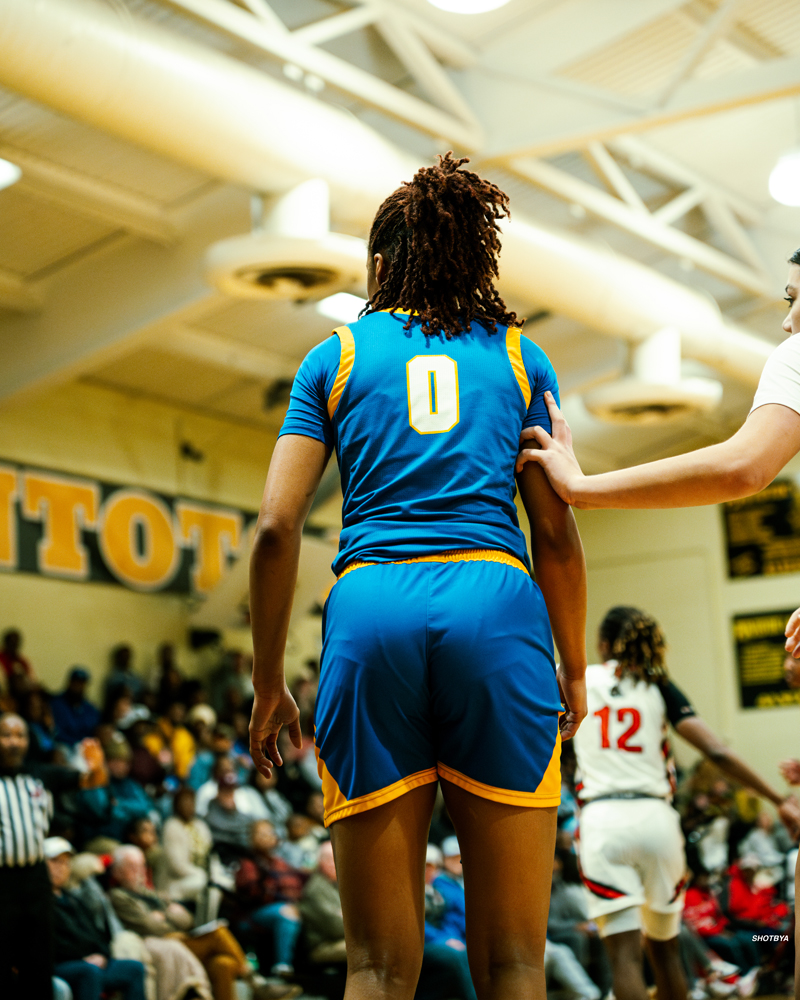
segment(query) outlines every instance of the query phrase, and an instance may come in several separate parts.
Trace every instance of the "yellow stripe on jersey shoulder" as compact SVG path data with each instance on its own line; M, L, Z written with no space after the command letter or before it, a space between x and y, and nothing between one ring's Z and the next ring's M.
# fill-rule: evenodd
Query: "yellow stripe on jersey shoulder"
M329 417L332 419L352 370L355 357L355 346L353 334L348 326L341 326L332 332L340 338L340 362L336 378L329 396L327 406Z
M509 327L507 331L506 346L511 366L522 393L526 410L530 404L532 395L521 351L521 329L516 327Z

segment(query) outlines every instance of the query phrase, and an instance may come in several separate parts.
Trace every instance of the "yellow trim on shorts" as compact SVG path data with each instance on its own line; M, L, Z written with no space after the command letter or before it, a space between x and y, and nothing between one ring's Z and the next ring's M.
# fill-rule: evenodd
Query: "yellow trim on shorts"
M507 331L506 346L511 366L523 396L526 411L530 404L532 396L531 389L521 352L521 329L516 327L508 327Z
M440 762L437 764L439 776L471 793L488 800L509 805L536 808L558 806L561 801L561 784L560 761L561 740L558 732L552 756L547 768L535 792L528 792L499 788L485 784L469 777Z
M352 370L355 356L355 347L354 340L351 330L345 325L332 331L340 338L340 361L337 375L327 402L328 416L332 419Z
M344 818L365 812L395 800L412 789L438 780L438 773L435 767L418 772L374 792L348 800L320 757L315 745L319 773L322 780L322 790L324 802L324 824L327 828L333 823Z
M531 573L520 560L506 552L498 550L451 550L453 551L439 553L383 563L364 561L355 561L347 565L336 579L340 579L345 575L353 570L365 567L379 565L404 565L418 563L433 562L442 563L468 561L483 561L500 563L511 566L522 571L529 577Z

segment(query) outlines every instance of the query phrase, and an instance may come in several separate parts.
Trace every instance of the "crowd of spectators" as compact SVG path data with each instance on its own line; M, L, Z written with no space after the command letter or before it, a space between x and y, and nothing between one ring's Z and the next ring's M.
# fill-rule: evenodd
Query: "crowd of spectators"
M332 847L323 823L321 785L313 749L313 718L317 676L312 663L292 687L302 715L303 745L297 750L283 733L279 744L285 765L265 777L253 768L248 751L248 722L253 694L247 658L237 652L222 652L218 666L205 681L183 677L170 644L159 649L157 678L149 685L136 673L131 646L115 647L99 705L88 699L89 671L78 665L68 670L61 692L47 692L22 652L22 636L7 631L0 656L3 708L25 720L28 764L81 772L81 782L55 783L54 813L44 849L55 901L55 970L61 999L92 1000L115 993L128 1000L233 1000L251 995L258 1000L305 995L341 999L345 980L344 930ZM794 962L791 923L795 844L759 803L703 764L678 784L676 800L682 819L690 871L680 943L692 999L754 992L758 985L778 992L790 982ZM588 918L575 840L579 809L574 789L574 757L566 744L562 758L563 800L559 812L545 959L549 988L568 1000L599 1000L611 991L611 969L596 928ZM419 1000L476 1000L468 968L464 891L458 842L440 793L430 833L425 874L425 950L418 994Z

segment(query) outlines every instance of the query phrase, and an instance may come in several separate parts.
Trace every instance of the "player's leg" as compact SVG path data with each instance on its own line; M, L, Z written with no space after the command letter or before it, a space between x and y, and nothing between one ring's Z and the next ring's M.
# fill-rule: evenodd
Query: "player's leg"
M687 984L680 956L679 942L677 936L667 940L656 940L646 936L645 943L656 983L658 996L674 998L674 1000L686 1000L687 994Z
M414 995L421 965L424 941L424 866L428 832L436 793L436 783L427 783L382 806L341 819L332 825L331 832L344 919L348 966L345 1000L410 1000Z
M458 835L464 873L467 925L467 953L478 1000L543 1000L546 996L544 969L544 951L555 838L557 807L533 808L508 805L477 796L443 779L442 785L448 810Z
M613 985L615 1000L648 1000L649 996L643 974L643 957L641 941L641 933L638 927L634 930L628 930L606 935L603 939L612 967Z

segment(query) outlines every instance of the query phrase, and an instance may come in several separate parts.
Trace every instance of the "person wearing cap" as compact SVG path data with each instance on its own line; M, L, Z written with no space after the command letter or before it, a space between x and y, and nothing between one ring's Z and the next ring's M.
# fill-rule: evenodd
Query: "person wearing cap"
M86 698L86 688L91 676L85 667L75 666L70 671L64 691L52 699L51 707L56 730L56 740L71 747L85 738L93 737L101 718L99 710Z
M132 821L141 816L147 816L155 811L155 804L142 786L130 777L132 750L126 739L119 739L109 743L106 753L110 778L107 786L91 789L81 793L82 805L98 818L91 831L91 835L111 838L121 842Z
M104 994L119 992L125 1000L145 1000L144 982L145 970L143 963L132 960L119 960L111 957L111 931L107 924L102 930L88 906L78 895L65 890L71 874L72 845L63 837L51 837L44 841L44 853L55 899L55 973L70 985L74 1000L100 1000Z
M433 886L444 898L446 906L442 925L448 936L466 943L466 921L465 898L463 872L459 842L456 836L448 836L442 843L441 848L443 857L441 874L433 881Z
M217 796L210 802L205 816L205 820L211 832L215 847L219 852L223 862L235 860L247 853L250 847L250 831L253 818L240 812L237 807L235 793L239 785L238 778L235 772L222 772L219 779Z
M52 815L52 794L96 786L108 780L102 751L96 741L86 740L80 748L88 769L85 773L70 768L25 762L29 745L27 723L18 715L7 713L0 716L0 997L7 1000L52 1000L53 938L53 896L44 857L44 840Z

